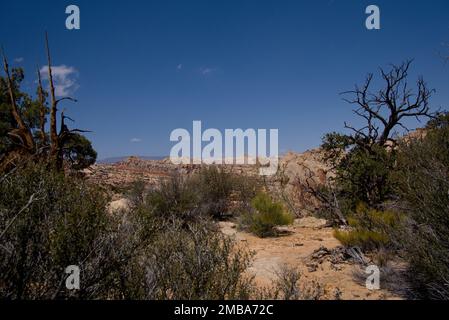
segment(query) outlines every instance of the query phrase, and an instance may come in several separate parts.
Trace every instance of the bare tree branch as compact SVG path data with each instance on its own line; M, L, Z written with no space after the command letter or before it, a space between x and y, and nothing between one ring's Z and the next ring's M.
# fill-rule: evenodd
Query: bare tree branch
M38 95L40 107L39 114L39 127L41 139L41 143L42 145L46 145L45 121L46 110L45 109L45 100L40 71L39 66L37 66L38 84Z
M380 68L380 73L385 85L376 93L372 93L370 89L373 79L373 75L369 74L362 88L356 86L354 90L341 93L344 95L352 95L352 98L344 98L343 100L351 104L357 105L359 107L353 111L356 115L365 119L367 125L359 129L352 127L345 123L345 128L349 129L355 133L356 140L364 140L364 144L368 147L375 143L383 146L388 142L396 142L392 136L395 127L400 127L407 131L409 130L401 121L402 118L413 117L419 119L423 117L430 118L435 117L435 112L431 111L429 101L432 95L436 91L428 88L421 76L418 80L415 93L410 89L407 82L408 72L413 60L409 60L398 66L392 65L389 71Z
M78 102L78 100L71 97L64 97L59 99L58 100L57 98L56 103L58 103L64 100L69 100L73 102Z
M7 59L2 47L3 66L7 77L7 85L10 98L11 107L11 111L14 118L18 126L18 130L14 134L17 136L19 136L24 148L31 152L33 152L35 148L34 140L32 134L30 130L22 118L19 112L14 91L14 85L9 71L9 67Z
M5 235L8 230L12 225L19 215L27 209L33 202L37 200L36 197L37 194L39 194L39 192L32 194L29 199L25 206L20 209L18 213L14 216L5 228L0 235L0 239Z
M51 151L51 155L55 160L58 168L62 167L62 161L60 147L59 139L57 131L57 106L58 102L55 96L55 88L52 74L52 70L51 57L48 38L48 34L46 31L45 36L46 45L48 68L48 77L50 88L51 103L50 116L50 129Z

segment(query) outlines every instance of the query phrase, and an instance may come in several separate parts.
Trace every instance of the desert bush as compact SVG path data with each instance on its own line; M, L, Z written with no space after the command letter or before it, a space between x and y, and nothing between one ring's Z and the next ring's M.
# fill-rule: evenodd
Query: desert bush
M265 193L259 193L252 201L252 206L253 210L243 215L240 220L240 224L241 228L249 231L260 237L268 237L277 235L276 226L282 226L292 224L294 219L292 215L286 211L281 203L273 201L270 196Z
M135 207L144 204L145 199L146 195L146 185L145 181L141 180L137 180L132 182L129 186L127 186L123 192L126 196L126 198L130 201L131 205Z
M93 148L91 142L85 137L79 134L74 133L70 133L64 140L63 151L63 157L67 164L69 164L70 168L74 170L81 170L90 166L94 164L97 158L97 152Z
M146 197L145 202L151 206L156 216L174 217L179 219L192 221L203 216L209 216L215 219L219 219L239 213L249 206L250 199L252 199L260 188L257 178L253 178L242 175L237 175L222 168L218 168L215 166L204 166L198 172L190 176L183 176L178 173L174 174L166 180L162 181L158 186L149 191ZM137 197L139 197L140 192L137 192Z
M227 214L229 209L230 209L231 197L236 186L237 180L233 175L227 172L222 168L218 168L215 166L208 166L206 167L202 167L196 177L197 187L201 195L201 200L204 210L214 217L218 218Z
M253 289L251 277L247 277L245 273L251 261L251 254L236 247L234 242L216 230L215 225L205 217L192 222L176 215L190 207L191 199L183 195L177 198L176 186L157 194L160 205L155 212L154 204L140 203L127 212L117 215L107 215L105 208L108 200L101 191L82 180L51 169L45 164L39 165L29 163L0 178L0 297L7 299L158 299L228 299L248 298ZM81 286L79 290L70 291L65 288L65 268L70 265L79 265L81 273ZM163 215L165 203L174 194L176 200L180 200L174 208L168 207L170 215Z
M177 173L172 175L169 179L161 181L159 185L148 192L146 199L146 202L151 209L154 216L166 219L180 219L186 221L192 221L198 218L201 213L200 206L200 195L192 180Z
M4 298L17 299L44 299L74 296L81 297L89 296L107 280L103 276L102 254L109 225L104 209L107 200L101 192L79 179L68 177L61 173L54 171L46 164L37 165L30 162L1 177L0 188L0 296ZM66 275L64 271L68 265L78 265L82 271L95 270L95 274L83 278L83 288L75 293L66 291L64 283Z
M350 247L360 247L364 251L376 249L381 247L387 245L388 241L388 237L385 235L378 232L368 230L364 229L365 230L354 230L348 231L334 230L334 236L344 245Z
M111 266L110 276L111 280L107 293L108 298L115 299L152 300L183 299L248 299L254 292L253 278L247 274L247 270L252 260L252 253L237 247L232 239L219 232L211 221L203 220L188 222L177 219L168 219L151 216L139 216L145 210L131 212L115 238L114 245L111 249L116 264Z
M334 230L334 236L344 245L350 247L359 247L363 250L367 251L385 248L392 248L393 244L392 238L391 238L395 231L399 229L402 221L402 215L396 212L389 210L379 210L368 208L364 203L359 203L354 213L347 218L350 229L345 231L339 230Z
M287 300L318 300L323 298L325 294L325 290L321 284L315 281L305 281L301 282L301 272L297 269L283 264L276 273L276 277L273 281L272 288L269 294L264 298Z
M378 207L386 201L391 199L394 194L394 182L391 178L391 174L394 168L396 151L392 150L388 150L385 146L374 144L369 146L355 146L345 151L338 152L334 150L340 150L341 145L334 140L341 141L334 137L336 134L326 136L322 146L328 155L330 163L334 165L336 175L332 182L337 186L339 200L341 209L344 214L348 214L356 209L357 204L361 202L365 203L371 207Z
M154 242L149 246L144 259L143 266L146 271L146 294L145 298L156 299L248 299L253 289L253 278L244 274L250 265L252 253L236 248L234 241L207 225L207 222L189 223L187 229L183 222L174 222L165 231L158 234Z
M284 300L298 300L301 298L301 294L299 286L299 282L301 278L301 274L298 270L285 265L284 264L276 274L276 278L274 281L274 295Z
M400 235L405 247L404 251L409 263L409 270L410 278L415 287L418 296L422 298L445 299L449 298L449 229L449 114L444 114L428 123L425 137L404 142L399 148L398 161L398 167L395 178L398 183L397 191L408 218L408 224Z
M247 208L250 201L257 193L261 187L260 183L256 177L250 177L243 174L238 175L223 167L211 166L204 166L193 179L201 197L201 202L202 210L215 218L222 218L240 213L243 209Z
M339 186L341 198L344 199L342 204L343 212L347 210L353 210L359 202L363 202L372 207L377 207L392 197L393 193L393 187L390 175L395 163L395 152L389 151L383 146L374 145L368 150L361 148L354 148L346 158L340 162L337 171L337 182Z

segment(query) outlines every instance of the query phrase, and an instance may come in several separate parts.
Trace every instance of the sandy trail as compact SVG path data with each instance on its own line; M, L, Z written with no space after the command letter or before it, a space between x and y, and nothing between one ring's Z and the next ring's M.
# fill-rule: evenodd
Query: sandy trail
M329 250L340 246L339 241L333 237L333 229L324 226L326 221L309 217L296 220L292 226L282 229L289 232L289 234L274 238L268 238L262 239L248 233L239 231L235 228L235 224L231 222L219 222L222 232L235 238L239 244L255 252L254 260L250 272L254 273L256 283L261 286L269 286L276 277L277 271L284 265L298 268L302 273L301 281L317 281L327 290L326 298L333 298L336 288L340 290L342 299L398 299L399 297L385 290L369 290L362 284L355 282L353 274L358 267L348 262L335 264L328 261L310 264L309 256L316 250L323 246Z

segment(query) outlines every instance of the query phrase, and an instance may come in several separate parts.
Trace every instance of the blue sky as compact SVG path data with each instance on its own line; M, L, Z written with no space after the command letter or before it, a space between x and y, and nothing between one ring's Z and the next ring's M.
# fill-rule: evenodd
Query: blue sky
M77 98L79 103L65 103L66 113L76 120L75 127L94 131L88 135L101 158L129 155L168 155L173 143L169 141L170 132L177 127L191 130L193 120L201 120L204 128L279 128L279 146L281 153L290 150L302 151L318 146L323 135L330 131L341 131L345 120L357 124L349 106L341 100L340 92L352 89L356 83L362 83L368 72L376 72L378 67L400 62L409 58L415 59L410 76L413 82L420 74L437 91L432 100L433 107L447 108L449 100L449 64L445 65L438 55L449 41L449 0L415 1L371 1L353 0L294 1L196 0L170 1L53 1L1 1L0 41L13 64L23 66L26 72L25 89L35 92L35 64L45 65L44 30L49 32L54 65L59 67L59 89ZM369 31L365 28L365 8L370 4L379 5L381 12L381 30ZM78 5L81 12L81 30L66 30L65 25L65 7L70 4Z

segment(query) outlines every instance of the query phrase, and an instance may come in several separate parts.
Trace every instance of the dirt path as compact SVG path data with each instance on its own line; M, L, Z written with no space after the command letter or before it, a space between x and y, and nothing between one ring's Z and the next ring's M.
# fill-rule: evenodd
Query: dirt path
M339 289L342 299L397 299L400 298L384 290L369 291L363 283L359 284L354 280L353 271L357 270L357 266L348 262L333 263L327 259L321 262L311 262L310 257L320 246L329 249L337 248L341 244L333 236L333 230L324 226L325 221L309 217L310 218L297 219L293 225L284 229L288 234L280 237L262 239L248 233L237 231L234 224L230 222L221 222L220 225L223 233L234 236L240 244L255 252L254 262L249 271L254 272L256 283L261 286L269 286L272 280L276 278L276 272L284 265L298 268L302 275L301 281L317 281L325 288L327 293L326 297L333 298L335 290Z

